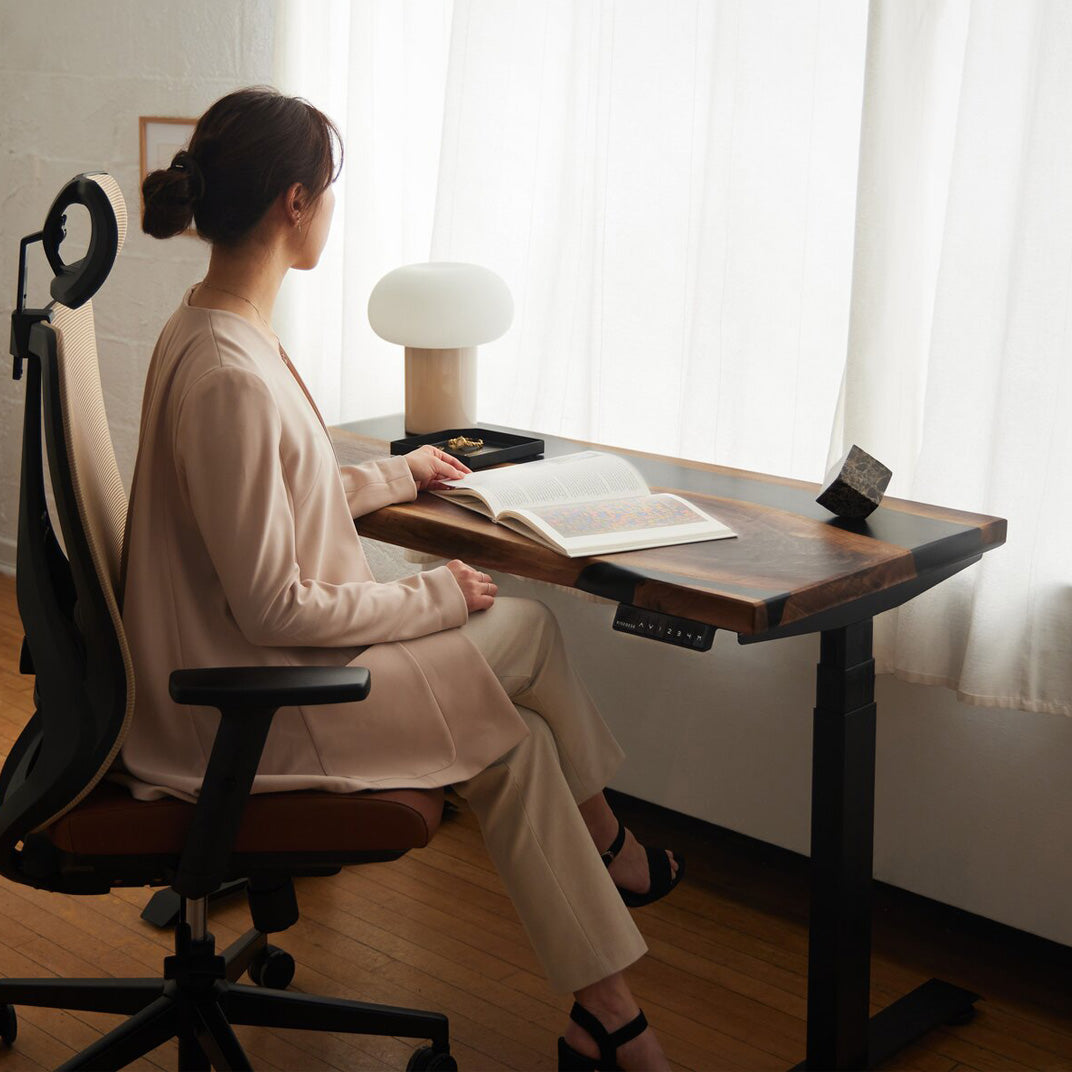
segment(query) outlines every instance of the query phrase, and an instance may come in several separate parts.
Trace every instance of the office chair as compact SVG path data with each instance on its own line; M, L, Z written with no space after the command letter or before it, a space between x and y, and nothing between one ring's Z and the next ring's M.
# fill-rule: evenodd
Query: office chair
M412 1054L408 1069L456 1069L443 1014L239 985L236 978L269 950L265 935L297 922L293 876L334 874L344 865L395 859L428 841L442 817L443 790L403 790L337 794L306 791L248 795L277 707L363 700L371 685L365 668L279 667L176 669L168 683L176 703L219 708L220 723L197 804L171 799L139 801L109 777L136 707L135 682L117 599L127 502L108 432L97 359L91 298L104 282L124 239L127 213L117 183L106 174L83 174L70 181L52 204L42 230L21 240L18 291L11 336L15 380L26 374L16 581L18 606L25 633L19 669L35 676L34 712L0 769L0 873L9 880L62 894L94 895L122 886L172 886L181 897L174 951L156 979L0 979L0 1036L10 1045L17 1035L16 1004L127 1014L128 1018L62 1067L115 1070L177 1036L180 1069L250 1069L231 1024L398 1036L432 1041ZM206 897L224 882L248 877L253 930L220 955L206 926ZM27 247L40 241L54 276L46 309L25 307ZM87 208L92 229L84 256L68 265L59 252L72 204ZM43 446L58 528L46 497Z

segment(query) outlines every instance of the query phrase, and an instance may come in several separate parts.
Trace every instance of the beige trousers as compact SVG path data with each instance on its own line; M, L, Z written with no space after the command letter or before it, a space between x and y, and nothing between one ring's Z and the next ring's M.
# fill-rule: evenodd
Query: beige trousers
M453 788L468 801L477 817L489 852L553 989L570 993L624 969L648 950L605 867L576 805L602 791L622 760L622 752L569 663L554 614L536 600L501 597L489 610L473 614L462 630L481 651L530 729L530 735L488 768Z

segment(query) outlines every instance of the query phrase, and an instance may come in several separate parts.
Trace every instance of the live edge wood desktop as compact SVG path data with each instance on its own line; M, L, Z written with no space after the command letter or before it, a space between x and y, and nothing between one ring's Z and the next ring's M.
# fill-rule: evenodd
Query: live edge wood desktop
M627 456L653 488L674 491L708 510L735 530L738 538L576 559L564 557L454 504L430 495L362 517L360 533L374 539L578 589L627 604L704 623L735 633L744 645L808 633L821 632L813 738L810 916L806 1061L798 1067L828 1070L873 1067L938 1024L970 1018L977 995L934 978L869 1019L869 1005L876 706L874 701L873 616L903 603L979 560L982 554L1006 541L1005 520L888 498L866 521L840 521L814 502L819 485L613 448L601 448ZM400 416L348 424L332 431L341 461L358 461L387 454L389 441L404 435ZM547 457L573 452L591 445L544 435Z

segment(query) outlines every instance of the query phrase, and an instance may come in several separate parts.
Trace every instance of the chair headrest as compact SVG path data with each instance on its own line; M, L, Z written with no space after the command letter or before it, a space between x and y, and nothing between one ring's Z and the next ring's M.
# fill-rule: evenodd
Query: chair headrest
M77 175L62 189L49 210L42 232L44 251L55 276L49 289L53 299L70 308L77 308L90 299L104 282L125 239L127 224L126 205L117 182L105 172ZM91 223L91 233L85 256L71 264L65 264L58 249L66 235L66 209L75 204L84 206L88 211Z

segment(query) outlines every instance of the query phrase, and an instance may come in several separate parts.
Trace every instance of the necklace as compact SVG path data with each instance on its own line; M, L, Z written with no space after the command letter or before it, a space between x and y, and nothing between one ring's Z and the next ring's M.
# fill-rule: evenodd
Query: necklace
M202 282L198 286L208 289L227 294L250 305L262 323L276 339L281 360L288 369L301 389L324 429L327 434L327 427L321 414L311 394L287 355L282 345L254 302L248 298L231 290Z
M255 303L248 298L236 292L211 284L206 283L202 281L199 285L199 289L203 288L226 294L244 302L252 308L260 321L268 330L272 336L277 338L276 334L270 325L263 316Z

